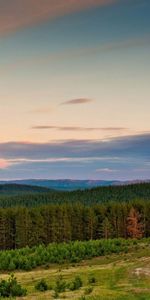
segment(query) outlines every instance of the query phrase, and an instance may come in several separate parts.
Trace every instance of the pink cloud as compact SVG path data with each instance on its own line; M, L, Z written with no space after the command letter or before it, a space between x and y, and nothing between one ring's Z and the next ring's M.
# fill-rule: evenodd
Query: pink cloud
M0 169L4 169L8 167L9 165L9 164L6 160L0 159Z
M17 0L9 0L7 1L3 1L3 3L0 3L0 35L4 35L22 28L36 24L36 23L55 18L63 15L97 6L108 5L117 1L118 0L79 0L81 1L73 0L21 0L23 1Z
M84 98L77 98L79 99L74 99L67 101L63 102L63 103L60 104L62 105L72 105L85 104L90 102L94 102L93 101L92 99Z

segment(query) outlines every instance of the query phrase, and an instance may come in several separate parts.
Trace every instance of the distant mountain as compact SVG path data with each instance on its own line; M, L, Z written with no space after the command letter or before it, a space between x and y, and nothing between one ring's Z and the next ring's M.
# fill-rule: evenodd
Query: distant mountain
M24 180L4 181L0 181L0 185L5 184L10 185L16 184L17 186L20 185L26 185L25 191L29 192L30 191L41 192L45 192L47 188L48 189L60 190L65 191L69 191L81 189L82 190L89 189L94 187L105 186L124 185L126 185L134 183L139 183L143 181L137 181L139 180L131 181L124 181L126 182L120 181L115 181L93 180L72 180L68 179L52 180L47 180L49 179L44 180L32 179L26 179L28 180ZM40 187L39 190L35 187ZM41 189L44 188L44 190Z
M119 186L120 182L118 181L112 181L94 180L73 180L67 179L61 180L63 179L57 180L35 180L30 179L26 180L19 180L4 182L5 181L0 181L0 185L6 183L9 185L9 184L13 184L22 185L42 187L45 188L58 190L67 191L82 189L89 189L94 187L103 186L116 185L118 184Z

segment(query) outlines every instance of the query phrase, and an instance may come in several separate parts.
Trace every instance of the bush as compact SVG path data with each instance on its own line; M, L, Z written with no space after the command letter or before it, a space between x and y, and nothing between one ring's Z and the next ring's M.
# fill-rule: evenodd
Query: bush
M61 275L57 278L55 287L55 291L56 295L58 293L64 292L65 291L67 286L65 281L63 279Z
M13 273L9 278L8 280L1 280L0 283L0 296L6 298L14 297L18 296L16 297L26 296L27 292L27 290L23 288L22 287L17 281L18 280L14 277Z
M90 276L88 280L88 283L91 284L95 284L96 282L96 278L94 276Z
M48 285L46 281L44 280L46 279L42 279L38 282L37 283L35 286L35 289L39 291L43 292L48 290Z
M135 249L136 246L142 248L142 243L138 241L118 239L111 240L102 240L78 241L67 243L55 244L57 243L52 243L47 246L43 245L41 246L37 246L30 248L26 247L26 248L11 250L4 251L0 251L0 270L8 270L12 272L17 269L18 270L30 270L38 266L46 264L46 269L50 264L57 263L57 264L64 263L72 263L72 266L75 266L77 262L91 258L100 256L105 255L109 255L112 253L125 253L132 249L136 250ZM137 245L133 245L133 243L137 243ZM146 245L145 239L143 242Z
M54 299L57 299L59 297L59 293L55 290L54 297L53 295Z
M11 260L9 265L8 268L9 271L14 271L16 268L16 266L12 260Z
M85 295L88 295L92 293L93 291L93 287L89 287L85 289Z
M83 284L82 279L78 276L76 276L74 280L69 284L68 288L72 291L77 290L81 288Z

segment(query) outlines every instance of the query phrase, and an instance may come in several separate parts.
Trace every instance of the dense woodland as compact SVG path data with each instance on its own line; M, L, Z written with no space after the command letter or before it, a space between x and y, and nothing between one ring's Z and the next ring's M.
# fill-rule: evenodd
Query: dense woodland
M0 186L0 207L11 207L16 206L35 207L41 205L54 204L71 203L75 203L79 202L85 205L91 205L99 203L106 203L111 201L120 202L129 202L135 200L150 200L150 183L143 183L139 184L134 184L123 186L117 186L99 187L91 189L73 191L71 192L57 191L53 190L49 190L45 188L17 185L6 185Z
M31 247L40 244L48 244L52 242L61 242L75 240L88 240L104 238L116 238L121 237L126 238L130 237L135 238L147 237L150 236L150 202L141 200L128 203L117 203L97 204L90 206L86 206L80 203L72 204L68 204L40 206L33 208L19 207L0 209L0 249L14 249L23 247L27 245Z
M48 193L26 194L15 196L0 196L0 250L21 248L27 246L32 247L41 244L47 245L53 242L65 242L79 240L78 241L114 238L135 238L150 237L150 184L139 184L126 186L110 187L101 187L90 190L69 192L58 192L52 191Z

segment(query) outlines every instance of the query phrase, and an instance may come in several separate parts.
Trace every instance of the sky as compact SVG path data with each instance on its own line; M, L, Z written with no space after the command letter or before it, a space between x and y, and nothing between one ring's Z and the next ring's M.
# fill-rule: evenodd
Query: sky
M150 0L144 0L24 0L0 0L0 180L35 178L42 178L59 179L57 178L115 180L150 179L150 36Z

